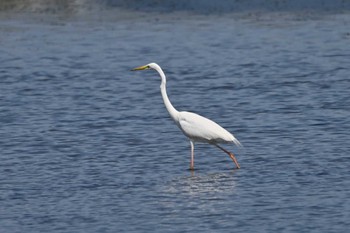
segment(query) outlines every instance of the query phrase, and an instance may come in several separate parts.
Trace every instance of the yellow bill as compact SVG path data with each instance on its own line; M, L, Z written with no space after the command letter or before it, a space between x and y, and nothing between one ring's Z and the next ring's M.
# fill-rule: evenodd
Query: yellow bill
M131 70L131 71L135 71L148 69L151 68L147 65L142 66L138 67L137 67Z

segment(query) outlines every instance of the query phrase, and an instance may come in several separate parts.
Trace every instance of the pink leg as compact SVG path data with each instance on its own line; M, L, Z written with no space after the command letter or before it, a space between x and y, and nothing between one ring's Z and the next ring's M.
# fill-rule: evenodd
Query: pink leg
M194 170L194 145L193 141L190 141L191 147L191 159L190 166L190 170Z
M223 151L228 154L233 161L237 167L239 170L240 168L240 164L239 166L238 162L233 153L226 150L220 146L216 144L214 144L214 145Z

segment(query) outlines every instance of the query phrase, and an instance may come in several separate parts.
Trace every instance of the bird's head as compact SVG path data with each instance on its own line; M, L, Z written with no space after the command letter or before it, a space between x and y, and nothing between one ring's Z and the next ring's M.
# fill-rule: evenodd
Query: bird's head
M132 71L136 71L150 69L157 69L159 66L155 63L149 63L149 64L142 66L137 67L131 70Z

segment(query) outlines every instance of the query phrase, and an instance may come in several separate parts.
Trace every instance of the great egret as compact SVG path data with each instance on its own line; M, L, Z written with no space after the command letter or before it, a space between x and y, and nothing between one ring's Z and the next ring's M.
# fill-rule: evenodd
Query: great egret
M160 87L162 96L165 106L171 117L179 128L180 128L184 135L188 137L190 141L191 149L191 154L190 169L194 171L194 143L197 142L208 143L214 145L229 155L239 170L240 167L233 153L228 151L222 147L217 144L222 143L233 143L237 145L237 146L241 146L240 142L230 133L219 125L211 120L197 114L190 112L182 111L180 112L175 109L171 103L167 95L166 88L166 79L165 75L163 71L159 65L155 63L151 63L149 64L132 69L132 71L144 70L148 69L152 69L156 70L159 74L161 78L161 83Z

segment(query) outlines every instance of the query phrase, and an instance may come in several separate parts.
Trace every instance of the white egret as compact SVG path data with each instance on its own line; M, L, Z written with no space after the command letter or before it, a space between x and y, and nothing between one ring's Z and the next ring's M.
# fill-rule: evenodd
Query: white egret
M132 69L132 71L144 70L148 69L152 69L156 70L159 74L161 78L161 83L160 87L162 96L165 106L171 117L179 128L180 128L184 135L188 137L190 141L191 149L191 154L190 169L193 170L194 168L194 142L208 143L214 145L229 155L239 170L240 167L233 153L228 151L222 147L217 144L222 143L233 143L240 147L241 143L230 133L219 125L211 120L197 114L190 112L182 111L180 112L175 109L171 103L167 95L166 88L166 77L164 73L159 65L155 63L151 63L149 64Z

